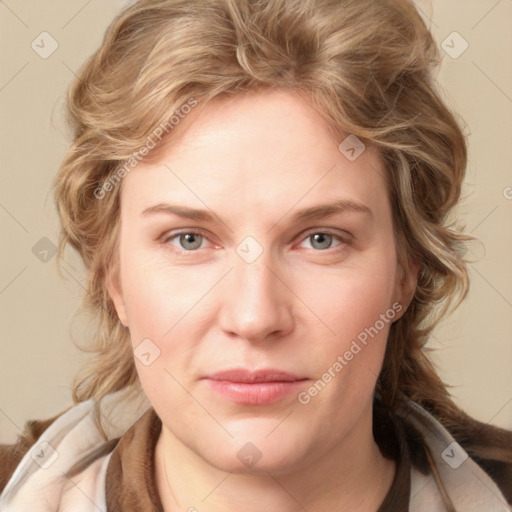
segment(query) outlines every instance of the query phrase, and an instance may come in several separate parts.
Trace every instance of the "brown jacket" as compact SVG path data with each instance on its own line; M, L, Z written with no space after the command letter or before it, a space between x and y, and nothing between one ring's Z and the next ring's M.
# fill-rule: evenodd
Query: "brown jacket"
M446 492L449 502L456 493L446 481L451 478L442 477L443 470L457 474L454 468L442 468L443 460L434 452L435 440L428 442L428 427L422 427L421 422L431 420L421 412L415 419L409 410L405 416L391 415L377 405L375 409L374 435L384 455L397 460L397 469L393 483L378 512L399 512L411 510L450 510L449 505L440 505ZM104 492L104 505L95 502L92 510L104 510L110 512L133 511L159 511L163 510L155 483L153 467L155 445L161 429L161 422L153 408L149 407L122 436L110 440L88 457L87 467L93 458L98 468L105 467L104 474L94 472L94 477ZM496 435L503 436L497 441L512 440L512 433L475 422L482 434L478 440L459 440L470 455L498 486L499 490L492 488L483 472L478 477L478 482L484 481L478 499L484 499L487 512L509 509L505 502L512 503L512 459L507 462L501 461L505 452L512 453L512 445L499 447L495 445ZM71 408L51 418L26 422L24 433L14 445L0 445L0 492L4 490L23 457L53 423ZM81 485L79 479L65 475L69 481L65 487L76 492ZM450 457L456 458L458 448L448 450L449 446L445 450L444 460L451 464ZM473 448L477 443L481 453L487 453L489 458L479 458L474 455ZM6 506L4 512L24 510L20 508ZM462 512L470 509L454 508ZM426 496L427 489L431 493L430 497ZM53 510L49 507L39 510ZM74 498L68 496L71 503ZM414 482L411 486L411 475ZM4 506L0 498L0 506ZM37 457L37 451L32 457Z

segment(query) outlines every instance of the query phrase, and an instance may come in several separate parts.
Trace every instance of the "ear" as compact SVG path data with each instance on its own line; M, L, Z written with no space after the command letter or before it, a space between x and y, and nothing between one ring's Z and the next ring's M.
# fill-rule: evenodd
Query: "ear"
M126 327L128 327L128 322L122 289L120 283L119 272L115 269L110 269L107 274L106 280L107 290L110 297L115 307L118 316L121 323Z
M398 261L397 276L394 294L394 303L399 303L402 307L397 319L404 315L413 297L416 290L419 273L421 269L421 265L417 260L410 258L404 265Z

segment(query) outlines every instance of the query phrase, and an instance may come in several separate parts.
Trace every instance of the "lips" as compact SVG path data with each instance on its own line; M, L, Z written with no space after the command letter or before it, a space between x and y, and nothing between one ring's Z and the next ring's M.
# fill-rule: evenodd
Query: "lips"
M278 382L292 382L300 380L304 380L304 378L290 373L274 369L268 369L252 371L245 369L235 369L218 372L210 375L206 378L216 381L224 381L244 383Z
M299 390L308 379L291 373L275 369L266 369L253 371L246 369L233 369L214 373L205 377L206 382L214 392L224 398L237 403L249 405L262 405L276 402Z

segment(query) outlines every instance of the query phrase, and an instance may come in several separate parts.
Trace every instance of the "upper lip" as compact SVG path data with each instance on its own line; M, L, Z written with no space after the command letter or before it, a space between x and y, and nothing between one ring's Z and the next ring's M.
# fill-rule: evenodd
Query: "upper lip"
M252 370L241 368L220 371L209 375L205 378L212 380L219 381L224 381L242 383L287 382L305 380L305 377L301 377L288 372L272 368L268 369Z

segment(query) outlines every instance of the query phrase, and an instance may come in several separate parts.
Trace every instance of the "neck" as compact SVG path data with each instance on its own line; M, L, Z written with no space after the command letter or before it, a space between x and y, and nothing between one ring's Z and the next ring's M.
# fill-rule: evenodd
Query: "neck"
M391 485L395 470L395 463L383 457L372 435L372 418L371 409L354 426L345 438L326 453L316 458L312 457L302 469L277 473L264 471L258 474L244 474L227 472L213 466L183 445L164 425L156 445L155 459L157 486L165 512L188 511L212 512L238 510L242 509L248 512L265 510L269 512L326 512L332 510L347 511L376 512Z

